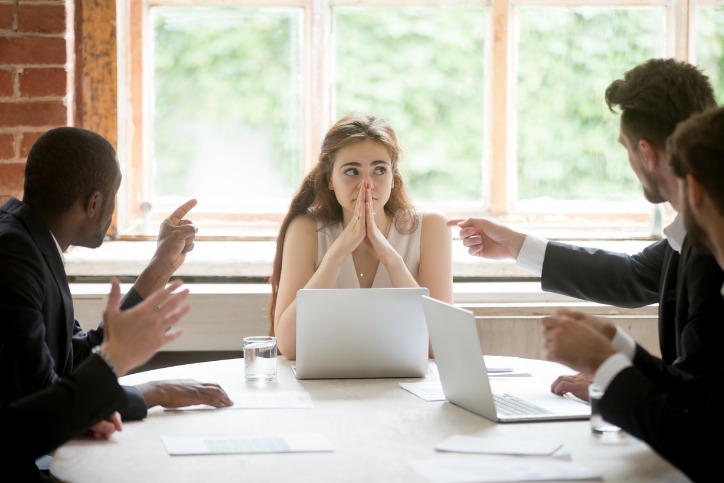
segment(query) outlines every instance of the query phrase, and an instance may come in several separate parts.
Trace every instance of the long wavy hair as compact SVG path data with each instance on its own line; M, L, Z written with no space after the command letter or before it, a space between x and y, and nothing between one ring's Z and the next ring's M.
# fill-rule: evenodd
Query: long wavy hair
M283 259L283 250L287 229L292 220L299 215L311 215L321 222L322 228L332 223L343 221L343 211L333 191L328 189L328 185L337 152L344 147L366 140L373 140L384 145L391 158L391 167L394 181L389 200L384 207L385 214L392 217L398 230L402 232L411 232L416 229L417 221L412 203L405 188L399 165L401 149L391 126L383 118L370 114L352 113L337 121L325 135L317 163L305 177L293 198L288 211L281 224L276 243L276 251L270 280L271 292L269 311L270 335L274 335L275 312Z

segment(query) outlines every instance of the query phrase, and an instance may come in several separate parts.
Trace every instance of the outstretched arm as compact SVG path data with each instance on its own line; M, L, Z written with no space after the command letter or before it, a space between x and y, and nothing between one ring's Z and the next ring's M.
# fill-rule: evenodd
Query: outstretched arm
M163 221L160 227L156 251L148 265L139 276L134 285L135 289L141 297L145 298L153 292L163 288L178 268L184 263L186 254L193 249L195 236L198 230L191 221L185 218L190 210L194 208L197 203L196 199L191 199L177 208L173 213Z

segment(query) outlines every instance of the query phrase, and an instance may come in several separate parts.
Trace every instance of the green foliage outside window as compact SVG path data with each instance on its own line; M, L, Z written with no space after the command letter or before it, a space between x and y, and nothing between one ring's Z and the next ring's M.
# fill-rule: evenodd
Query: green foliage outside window
M336 119L352 111L370 112L380 115L392 125L403 148L403 171L415 201L481 201L483 193L483 150L484 48L485 16L483 8L335 8L334 29L336 42L335 68Z
M696 63L709 78L714 87L718 103L724 102L724 7L707 6L709 7L698 7L696 18Z
M244 194L236 190L226 193L214 188L226 183L230 186L255 185L249 177L265 163L273 175L266 186L259 180L262 190L276 189L288 197L298 184L302 163L300 72L300 12L289 9L269 10L229 7L159 7L154 10L154 89L155 101L154 124L154 184L156 195L200 195L197 189L200 178L209 177L209 190L217 197L233 198ZM252 154L255 149L263 152L261 164ZM264 191L248 193L258 198Z
M607 200L642 199L640 185L629 165L625 151L617 142L619 131L619 116L609 112L604 99L605 88L614 80L621 78L627 70L650 58L662 55L664 44L664 8L578 8L527 7L517 9L517 87L516 94L518 199L526 200L547 197L559 199Z
M302 8L190 7L153 7L153 133L153 185L156 196L206 196L198 187L205 179L210 193L217 198L289 198L301 179L303 151L301 49ZM486 12L485 8L339 7L333 9L333 121L354 110L382 115L395 129L403 148L403 169L415 201L481 202L486 198L485 122L497 122L485 117L485 56ZM516 7L513 12L514 90L508 162L516 176L515 199L642 200L641 189L618 142L618 116L607 109L603 94L609 83L648 58L662 56L665 43L665 9L661 7ZM697 62L711 79L721 100L724 94L724 7L699 7L697 19Z

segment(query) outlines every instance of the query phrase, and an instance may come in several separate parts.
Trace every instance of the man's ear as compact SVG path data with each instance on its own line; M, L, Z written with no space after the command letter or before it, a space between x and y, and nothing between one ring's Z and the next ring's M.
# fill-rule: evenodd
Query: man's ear
M86 201L85 206L85 210L87 215L92 218L101 208L103 199L103 195L99 191L95 191L89 195Z
M639 143L639 149L642 153L644 161L649 171L652 171L657 168L660 162L665 161L665 157L660 156L659 152L655 148L649 141L645 139L640 139L638 145Z
M700 209L704 201L705 196L707 196L705 189L701 183L691 174L686 174L686 184L689 201L690 206L697 209Z

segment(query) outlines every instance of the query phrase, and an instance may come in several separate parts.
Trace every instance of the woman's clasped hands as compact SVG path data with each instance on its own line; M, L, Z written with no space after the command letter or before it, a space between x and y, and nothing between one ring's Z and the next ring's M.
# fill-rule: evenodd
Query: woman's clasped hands
M346 225L341 237L345 239L345 243L349 248L350 253L355 250L363 241L377 258L381 260L391 252L397 253L389 243L381 226L376 219L377 211L374 206L374 200L372 194L372 183L367 179L360 182L353 215ZM389 230L389 222L384 213L384 207L379 207L381 217L385 226L384 231Z

